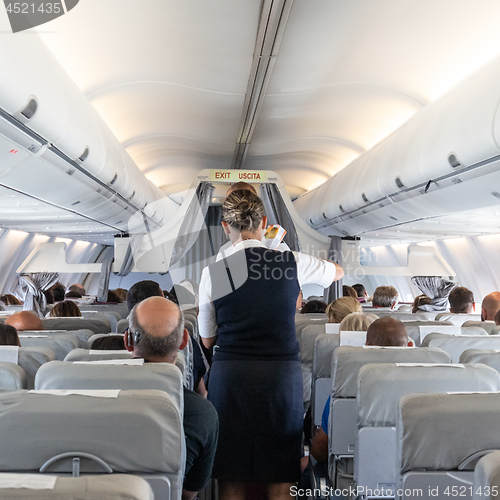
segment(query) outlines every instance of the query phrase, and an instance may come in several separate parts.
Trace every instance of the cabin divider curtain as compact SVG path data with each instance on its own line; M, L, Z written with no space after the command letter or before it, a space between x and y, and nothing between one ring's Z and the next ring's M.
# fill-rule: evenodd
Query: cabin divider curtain
M269 224L278 224L284 228L287 232L284 238L284 241L292 251L301 251L301 245L291 216L285 204L276 184L272 183L265 183L260 185L261 189L261 198L263 202Z
M43 292L47 290L55 284L56 284L59 278L59 274L54 272L49 273L38 273L22 274L18 276L11 287L11 289L15 295L24 297L23 311L34 311L38 316L42 317L47 304L45 296Z
M205 181L198 184L196 192L187 210L181 225L172 253L170 261L170 267L177 263L182 259L195 243L205 225L205 219L215 187L210 183Z
M445 311L447 306L448 297L451 292L457 285L456 283L441 277L433 276L429 277L421 276L416 276L411 278L412 283L416 286L426 295L431 299L431 304L423 305L419 307L419 310L432 312L433 311Z
M342 238L338 236L331 236L331 241L329 250L328 255L328 260L336 263L342 266L342 253L341 255ZM337 281L333 282L331 286L325 289L324 296L324 301L329 304L338 298L342 297L342 279Z

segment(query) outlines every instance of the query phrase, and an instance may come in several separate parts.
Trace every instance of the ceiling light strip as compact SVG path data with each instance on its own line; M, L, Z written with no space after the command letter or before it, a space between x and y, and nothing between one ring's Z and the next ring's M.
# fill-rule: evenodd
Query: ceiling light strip
M276 58L293 2L293 0L264 0L262 7L254 53L243 109L232 166L235 170L242 168L246 157L248 147L250 143L272 74Z

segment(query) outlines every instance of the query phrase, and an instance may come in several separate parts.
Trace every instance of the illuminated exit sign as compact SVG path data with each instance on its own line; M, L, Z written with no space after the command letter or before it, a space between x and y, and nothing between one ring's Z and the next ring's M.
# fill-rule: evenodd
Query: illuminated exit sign
M210 170L210 180L215 181L224 181L233 183L240 182L266 182L267 178L267 171L231 170Z

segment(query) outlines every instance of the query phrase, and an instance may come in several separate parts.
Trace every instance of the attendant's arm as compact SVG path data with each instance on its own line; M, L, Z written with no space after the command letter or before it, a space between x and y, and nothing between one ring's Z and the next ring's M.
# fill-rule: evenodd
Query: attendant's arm
M319 462L328 462L328 436L321 427L318 427L317 431L313 437L311 443L311 455Z
M329 286L335 281L337 281L344 276L343 268L339 265L333 262L327 260L314 257L303 253L293 252L297 264L298 276L298 280L301 287L306 284L316 284L325 288Z
M208 268L205 268L202 273L199 290L199 314L198 319L200 336L205 347L209 349L215 344L217 337L216 332L217 328L215 312L215 308L211 297L212 291L212 287L210 275Z

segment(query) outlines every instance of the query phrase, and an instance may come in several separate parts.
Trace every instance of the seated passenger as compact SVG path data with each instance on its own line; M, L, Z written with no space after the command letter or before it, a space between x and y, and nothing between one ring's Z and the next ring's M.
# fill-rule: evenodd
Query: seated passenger
M339 326L339 331L367 331L368 327L376 320L378 319L378 316L371 314L367 314L359 312L355 312L347 315L341 322Z
M13 305L22 305L22 303L18 298L11 294L7 294L0 296L0 301L3 302L6 306Z
M420 307L424 305L428 305L432 303L432 299L423 293L422 295L417 296L414 301L412 308L412 313L417 313L420 309Z
M481 321L487 321L494 320L496 314L500 309L500 292L495 291L484 297L481 307Z
M357 294L356 290L352 287L347 285L343 285L343 296L346 297L350 297L357 298Z
M450 306L450 312L456 314L472 314L475 310L475 305L473 293L468 289L464 287L455 287L451 292L448 298Z
M49 289L51 290L53 295L54 301L55 302L63 301L65 298L66 289L65 288L60 282L58 282Z
M66 300L57 303L49 312L48 317L81 317L82 315L80 310L78 306L74 301L70 300Z
M68 287L68 292L75 292L79 293L80 297L81 297L86 294L86 291L84 286L78 283L76 283Z
M65 295L65 299L78 299L82 298L81 292L77 291L68 291Z
M357 295L357 297L360 303L364 303L368 302L369 297L364 285L357 283L359 284L352 285L352 288L356 291Z
M12 326L4 324L0 324L0 345L17 346L21 346L19 337L16 329Z
M184 327L183 316L177 305L162 297L150 297L137 304L132 310L130 317L130 328L124 337L126 349L134 353L134 357L143 358L146 362L167 363L174 364L179 350L185 347L189 338L188 332ZM205 487L210 478L217 444L218 430L218 416L212 404L192 391L184 388L184 419L183 423L186 441L187 456L182 499L186 500L196 498L197 492Z
M410 347L414 345L413 341L408 337L405 325L399 320L389 317L385 317L374 320L369 326L367 331L366 346L393 346ZM323 411L321 427L318 428L311 442L311 455L319 462L326 462L328 459L328 421L330 413L330 401L331 397L329 397L326 403Z
M35 313L28 311L22 311L13 314L6 319L5 324L13 326L18 331L33 331L44 330L43 324L41 320Z
M327 306L328 305L324 302L319 300L312 300L308 302L301 308L300 313L302 314L321 313L325 313Z
M500 309L499 310L496 314L494 320L496 325L499 326L500 324Z
M118 295L112 290L108 290L107 300L106 303L121 303L122 301Z
M164 294L159 285L159 284L151 280L146 280L135 283L127 293L127 306L130 312L134 307L134 306L146 299L152 297L163 297ZM207 393L204 380L203 378L206 372L206 369L201 349L197 341L192 338L193 354L193 365L194 391L206 398ZM172 301L176 304L178 302Z
M328 323L339 323L349 314L355 312L362 312L362 308L360 302L356 298L350 297L341 297L336 300L327 306L326 310L326 314L328 317Z
M394 309L398 301L398 292L394 287L390 286L379 286L374 291L372 303L373 307L382 307L387 308Z
M113 292L119 297L122 302L125 302L126 300L127 294L127 290L122 288L118 288L113 290Z
M90 347L91 350L125 350L124 338L123 335L106 335L98 338L93 341Z

